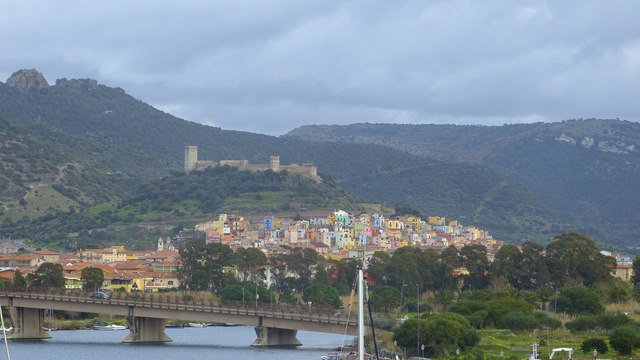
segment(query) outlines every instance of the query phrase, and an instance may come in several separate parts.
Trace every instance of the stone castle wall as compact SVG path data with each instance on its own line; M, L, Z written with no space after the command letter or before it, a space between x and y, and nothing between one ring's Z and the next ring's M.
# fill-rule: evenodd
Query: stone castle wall
M311 164L306 163L301 165L297 164L281 165L279 156L270 156L270 164L253 164L246 160L221 160L218 162L207 160L198 160L197 150L197 146L185 146L185 172L188 173L195 170L203 170L210 167L223 166L228 166L236 168L240 170L245 170L255 172L270 170L275 172L286 171L304 176L312 179L316 181L322 181L317 173L317 167Z

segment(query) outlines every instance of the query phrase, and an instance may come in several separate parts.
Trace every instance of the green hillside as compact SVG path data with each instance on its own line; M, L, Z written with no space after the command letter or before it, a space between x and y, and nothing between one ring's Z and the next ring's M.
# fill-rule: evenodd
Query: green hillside
M40 242L50 243L71 248L79 241L86 244L94 241L96 234L102 232L113 233L115 228L134 228L149 222L190 222L198 219L213 218L219 213L235 213L248 215L256 213L272 212L277 213L294 213L312 210L327 210L342 209L356 211L360 209L360 200L337 187L330 178L325 177L319 182L303 177L282 172L276 173L269 171L254 173L227 167L218 167L186 174L176 173L156 181L141 185L132 194L117 202L109 202L87 208L82 211L43 217L29 222L25 221L0 226L0 233L14 237L27 237ZM78 234L72 239L67 238L69 233Z
M147 176L147 180L156 180L170 173L165 168L183 169L184 145L198 145L201 159L213 160L228 159L246 159L252 162L267 163L270 155L279 155L283 164L312 162L323 172L329 175L340 187L366 201L397 205L407 204L431 214L456 218L491 230L497 238L519 242L523 239L545 240L561 231L574 228L559 218L525 188L496 171L483 166L452 163L419 156L377 145L328 142L323 143L225 130L182 120L160 111L126 94L122 89L103 86L92 80L58 80L55 85L35 88L17 89L0 83L0 112L12 123L28 126L37 123L86 140L102 139L125 153L144 154L160 165L152 165L156 175ZM38 76L32 71L25 71L13 76Z
M451 161L482 164L499 171L531 190L535 196L565 219L580 226L594 228L615 243L636 244L636 236L640 231L640 206L636 200L640 198L640 154L637 150L640 140L640 124L626 121L589 119L549 123L507 125L496 127L480 126L367 124L357 124L346 126L307 126L293 130L286 136L291 138L321 141L340 141L382 145L430 158L446 159Z
M223 212L246 213L244 214L271 212L295 212L313 210L332 210L340 208L356 211L361 201L336 186L329 177L324 177L323 181L319 182L297 175L280 172L267 171L253 173L224 166L188 173L175 173L158 181L141 186L135 196L124 199L118 206L108 210L122 218L137 221L150 221L167 220L184 217L201 217Z
M112 145L109 141L95 136L75 136L41 125L22 127L10 125L7 121L0 119L0 183L1 217L15 220L23 217L32 218L58 212L68 212L71 208L78 209L127 195L134 184L138 184L143 179L156 176L160 173L161 165L153 159L139 154L135 155Z

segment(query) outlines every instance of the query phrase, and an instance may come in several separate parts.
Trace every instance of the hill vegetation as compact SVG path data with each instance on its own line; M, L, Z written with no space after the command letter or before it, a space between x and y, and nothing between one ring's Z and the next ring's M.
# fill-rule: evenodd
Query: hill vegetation
M322 182L317 182L304 177L283 172L277 173L270 171L253 173L224 166L190 173L174 173L157 181L141 185L131 195L121 200L100 204L82 211L41 217L32 221L23 220L12 224L6 223L0 228L0 232L15 237L25 237L44 242L55 242L59 245L69 248L74 248L78 241L89 244L95 238L102 238L95 233L119 226L134 226L139 223L164 221L175 222L206 218L221 212L249 214L259 212L288 212L293 213L308 210L331 210L339 208L358 211L360 204L359 200L336 186L329 177L324 176ZM66 236L70 233L78 233L72 240Z
M544 241L561 232L575 228L559 218L527 189L496 171L480 165L457 164L410 154L378 145L307 141L225 130L182 120L160 111L128 95L121 89L97 84L94 80L62 80L51 86L40 85L34 88L17 88L0 83L0 112L11 122L31 131L34 123L47 130L50 136L71 139L89 147L65 149L64 153L71 158L68 162L83 164L81 154L95 154L96 159L129 159L131 169L111 169L104 172L127 174L135 182L153 181L170 174L167 168L182 169L184 145L198 145L200 158L209 160L244 159L254 162L268 162L269 155L279 155L283 164L312 162L345 190L366 201L397 205L409 205L428 214L461 219L463 223L474 224L490 230L499 239L518 241L529 239ZM105 189L103 200L117 201L128 196L133 187ZM268 193L262 193L263 204L269 208L278 207L282 202ZM228 201L245 203L241 207L250 203L245 195ZM13 76L37 76L31 72L24 72ZM83 208L95 204L81 199ZM183 204L181 212L186 214L191 207ZM13 194L17 197L24 188L15 188ZM135 154L145 154L147 158L140 158ZM93 141L97 147L91 150Z
M114 146L109 141L96 136L83 136L69 135L61 131L37 124L26 127L12 126L6 120L0 119L0 198L1 202L0 215L7 219L34 218L48 214L86 207L128 195L132 186L145 178L157 176L161 171L161 165L152 159L140 154L130 153Z
M481 126L379 124L357 124L345 126L306 126L293 130L286 137L311 141L328 141L383 145L427 158L434 158L461 163L474 163L487 166L504 174L511 180L526 186L534 196L568 222L584 227L592 227L613 242L632 244L640 228L636 220L640 215L640 207L637 202L629 199L638 199L640 195L640 153L636 150L640 140L640 124L625 121L588 119L549 123L506 125L497 127Z

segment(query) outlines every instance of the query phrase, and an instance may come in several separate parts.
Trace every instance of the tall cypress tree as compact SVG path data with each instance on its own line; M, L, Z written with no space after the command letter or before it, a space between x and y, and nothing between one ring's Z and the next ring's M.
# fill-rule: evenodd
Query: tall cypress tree
M634 285L640 283L640 256L636 256L633 262L633 274L631 278L631 280Z

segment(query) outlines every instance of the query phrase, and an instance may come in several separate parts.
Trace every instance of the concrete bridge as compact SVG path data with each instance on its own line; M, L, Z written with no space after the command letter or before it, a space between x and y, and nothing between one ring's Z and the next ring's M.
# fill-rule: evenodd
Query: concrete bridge
M116 294L110 299L94 299L83 293L70 291L62 292L48 289L0 288L0 305L8 307L13 327L7 338L12 340L29 339L47 339L51 337L44 327L44 315L49 309L77 312L95 313L125 316L131 333L122 341L128 343L153 343L170 342L171 340L164 332L167 320L181 320L191 322L233 323L254 326L257 337L252 346L265 347L269 346L290 347L303 345L296 337L298 330L356 335L357 331L357 320L354 315L349 319L347 315L335 310L325 310L302 306L273 305L253 302L219 302L208 299L178 293L156 294Z

